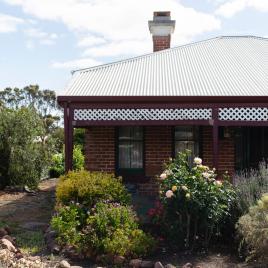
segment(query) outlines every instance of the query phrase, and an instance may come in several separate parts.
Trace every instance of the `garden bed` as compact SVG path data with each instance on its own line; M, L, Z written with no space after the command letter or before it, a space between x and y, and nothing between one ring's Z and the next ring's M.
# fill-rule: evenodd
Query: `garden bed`
M60 262L64 257L53 255L46 250L46 246L44 242L43 233L40 226L46 226L50 221L53 210L55 193L54 193L57 180L52 179L40 183L39 190L36 195L30 195L26 193L8 193L1 191L0 196L0 220L1 226L8 224L12 230L12 234L17 238L17 242L22 252L28 256L40 256L42 261L51 267ZM195 267L199 266L203 268L248 267L262 267L257 265L247 265L236 258L236 252L230 248L219 248L213 252L194 254L189 254L189 252L172 253L171 251L166 248L161 248L156 254L144 258L144 260L149 260L153 262L161 261L163 265L170 263L177 267L181 267L186 263L191 262ZM79 265L84 268L95 267L99 266L93 263L88 260L78 261L70 261L74 265Z

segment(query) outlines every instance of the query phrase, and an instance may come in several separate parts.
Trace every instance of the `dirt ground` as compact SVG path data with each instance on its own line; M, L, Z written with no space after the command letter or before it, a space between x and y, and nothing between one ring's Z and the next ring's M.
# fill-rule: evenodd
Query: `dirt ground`
M11 222L12 224L21 226L29 227L30 230L35 228L35 226L39 228L39 227L44 226L49 223L52 214L54 203L55 193L56 179L52 179L50 180L46 180L41 182L39 186L39 191L37 191L36 195L28 194L24 192L12 193L7 193L0 190L0 220Z
M55 188L57 181L56 179L51 179L40 182L39 189L36 195L33 195L25 193L7 193L0 190L0 226L7 224L10 226L22 247L27 254L35 255L36 254L40 255L52 262L61 257L54 256L47 252L43 239L43 235L42 230L46 227L50 220L53 212L53 208L55 201ZM203 268L236 268L253 267L268 268L268 266L249 266L241 262L229 254L223 254L220 252L210 254L202 256L196 256L180 254L170 254L166 251L151 259L155 261L160 261L164 264L171 263L177 267L182 267L185 263L190 262L196 266L199 266ZM72 265L80 265L85 268L92 267L96 267L96 265L92 265L87 261L83 263L72 263Z

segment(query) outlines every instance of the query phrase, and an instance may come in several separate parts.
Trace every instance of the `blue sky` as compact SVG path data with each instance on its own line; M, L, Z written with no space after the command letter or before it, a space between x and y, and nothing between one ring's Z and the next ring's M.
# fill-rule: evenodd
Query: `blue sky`
M170 10L172 18L176 20L176 28L172 38L172 46L176 46L221 35L254 35L268 37L268 0L0 0L0 89L7 87L21 87L31 84L39 84L41 88L47 88L55 90L60 93L70 78L72 70L96 65L147 53L152 51L152 42L146 21L152 18L153 11L162 10Z

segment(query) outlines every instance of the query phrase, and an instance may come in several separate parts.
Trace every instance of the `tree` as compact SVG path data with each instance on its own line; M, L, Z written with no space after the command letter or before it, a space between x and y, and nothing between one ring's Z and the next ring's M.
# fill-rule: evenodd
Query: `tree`
M1 106L1 101L3 106L7 108L15 110L23 107L27 107L36 110L42 121L45 130L44 135L40 138L44 141L48 135L50 135L54 130L58 128L58 124L62 115L61 111L57 104L55 91L46 89L47 90L40 90L38 85L29 85L22 89L16 88L6 88L2 91L0 91L0 108Z
M0 174L1 186L10 185L26 185L36 187L43 172L49 162L50 157L50 150L41 142L43 141L39 138L44 135L45 129L39 116L33 108L24 108L26 107L15 110L5 108L0 111Z

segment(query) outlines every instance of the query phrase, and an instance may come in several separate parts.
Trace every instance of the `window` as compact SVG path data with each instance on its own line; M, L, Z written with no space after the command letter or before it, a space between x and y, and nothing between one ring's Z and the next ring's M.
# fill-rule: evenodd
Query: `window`
M177 126L179 127L175 127L175 132L174 136L175 144L175 155L176 153L185 151L187 149L191 151L191 155L189 160L191 164L192 163L194 156L198 156L199 154L199 129L198 127L190 126Z
M139 174L143 172L143 147L144 149L143 140L143 127L119 127L118 132L118 171L120 175L129 174Z
M254 168L254 169L258 168L259 162L264 160L268 161L268 127L238 127L234 129L235 137L235 150L236 170L240 171L242 170Z

